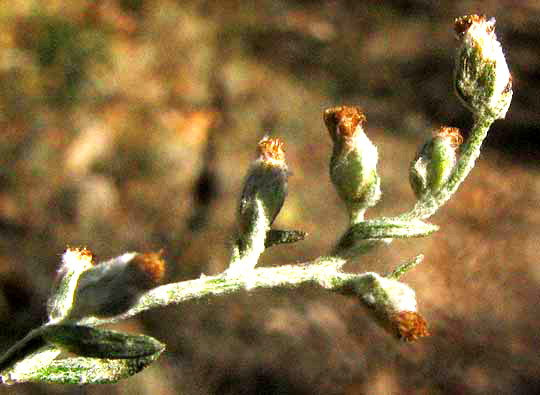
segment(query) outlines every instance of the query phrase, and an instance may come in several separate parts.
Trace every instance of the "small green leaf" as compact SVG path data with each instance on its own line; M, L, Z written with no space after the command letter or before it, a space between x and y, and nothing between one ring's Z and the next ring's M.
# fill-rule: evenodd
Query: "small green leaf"
M410 270L423 261L424 257L424 255L420 254L413 259L402 264L397 267L389 274L385 276L386 278L390 279L399 280L400 277L408 271Z
M149 356L163 351L165 347L162 343L151 337L142 335L133 335L112 331L76 325L60 325L48 325L46 330L43 334L44 339L48 342L62 349L84 357L115 359L124 359L137 358Z
M270 229L266 234L265 244L265 248L271 247L275 245L293 243L304 240L307 234L306 232L294 230L282 230Z

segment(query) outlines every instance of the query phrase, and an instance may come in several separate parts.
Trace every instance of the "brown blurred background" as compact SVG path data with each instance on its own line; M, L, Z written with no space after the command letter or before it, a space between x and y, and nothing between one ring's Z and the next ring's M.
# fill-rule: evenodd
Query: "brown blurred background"
M4 350L46 319L46 300L65 246L88 246L102 260L129 250L146 251L163 249L168 262L168 283L224 271L235 226L234 211L244 175L254 155L257 142L266 132L283 139L291 171L289 197L275 225L309 232L309 239L295 245L275 247L263 254L262 266L306 261L327 253L346 226L346 214L329 181L327 165L332 144L322 122L323 109L346 103L363 107L368 118L367 133L379 147L383 200L368 216L398 214L415 203L408 182L408 165L420 144L441 124L460 127L466 135L472 119L452 93L453 57L456 45L451 24L456 16L479 12L497 18L497 29L513 75L515 95L506 120L494 124L478 164L454 198L431 219L442 230L428 239L400 241L348 265L346 270L386 272L417 253L425 253L425 262L402 278L416 290L422 314L429 320L432 336L411 344L397 342L369 320L355 301L315 289L247 293L148 312L113 328L152 335L168 346L158 362L132 378L115 385L86 387L28 384L0 388L0 393L35 394L319 394L540 394L540 206L539 131L540 95L540 5L539 1L308 1L152 1L148 0L56 1L21 0L0 2L0 350Z

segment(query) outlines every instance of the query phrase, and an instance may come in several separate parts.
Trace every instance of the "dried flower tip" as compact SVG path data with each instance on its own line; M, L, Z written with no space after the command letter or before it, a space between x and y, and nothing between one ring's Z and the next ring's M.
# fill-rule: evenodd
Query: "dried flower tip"
M261 160L266 163L272 165L283 165L285 161L285 156L283 148L284 143L278 138L272 138L265 136L258 144L258 152Z
M398 338L408 341L414 341L420 339L418 338L429 336L430 334L427 328L427 322L419 313L412 311L402 311L391 316L390 320L396 328Z
M147 283L149 289L151 288L160 282L163 278L165 271L165 263L162 257L162 251L157 253L153 253L137 254L129 263L137 268L140 273L144 275L146 281L143 281L143 283Z
M95 265L93 253L85 247L68 247L62 258L63 262L62 267L71 268L76 268L74 267L83 268L89 268Z
M473 14L456 18L454 24L454 28L457 35L458 39L461 39L467 32L472 26L475 29L482 29L489 34L494 32L495 24L495 20L496 19L492 18L487 22L485 15L477 15Z
M56 288L61 280L65 277L68 272L81 272L91 268L95 265L94 257L92 252L88 249L84 247L68 247L62 257L62 263L59 268L56 276L54 289Z
M455 27L458 39L471 40L482 50L483 57L495 60L498 55L498 50L500 47L495 34L495 19L486 20L486 16L470 15L456 18Z
M456 151L463 142L463 138L460 132L459 128L444 126L434 132L433 137L439 137L448 141L453 149Z
M96 264L94 260L94 255L92 252L92 251L85 247L78 247L80 248L76 248L77 252L83 257L93 264L93 265Z
M364 113L358 107L342 106L326 109L323 115L324 121L334 142L337 140L339 135L345 139L349 139L354 136L358 128L361 129L366 120Z

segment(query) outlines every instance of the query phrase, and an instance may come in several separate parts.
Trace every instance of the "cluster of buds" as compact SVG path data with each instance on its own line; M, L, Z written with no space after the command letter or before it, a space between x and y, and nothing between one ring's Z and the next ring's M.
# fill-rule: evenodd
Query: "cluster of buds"
M457 151L463 140L461 135L459 129L450 127L443 126L433 133L432 138L424 144L411 163L409 177L412 188L418 200L429 192L432 195L438 192L444 185L449 178L457 162Z
M377 149L368 138L363 129L366 118L360 109L355 107L341 106L328 109L324 112L323 118L334 144L330 165L330 177L340 197L346 204L352 223L362 221L366 209L375 205L381 196L380 181L376 168L378 158Z
M485 16L469 15L455 19L455 30L460 43L456 60L454 84L457 95L467 107L477 116L488 116L494 119L503 119L509 107L512 96L512 78L503 53L502 48L495 35L495 22L494 18L487 20Z

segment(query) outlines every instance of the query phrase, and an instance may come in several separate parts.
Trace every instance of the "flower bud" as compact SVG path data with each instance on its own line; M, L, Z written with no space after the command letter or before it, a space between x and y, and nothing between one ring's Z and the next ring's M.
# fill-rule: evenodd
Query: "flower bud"
M456 164L457 160L456 152L463 140L458 128L442 127L434 133L432 139L425 143L415 158L411 163L409 177L412 188L417 198L419 199L429 192L433 195L442 188L449 178Z
M477 116L488 116L494 119L503 119L510 105L512 94L512 79L500 44L495 35L495 19L486 20L485 16L469 15L455 19L455 29L457 36L461 43L457 53L454 77L454 84L457 95L467 107Z
M359 108L353 107L342 106L328 109L323 113L324 120L334 144L330 165L330 177L339 195L345 203L349 212L352 222L357 222L363 220L363 215L366 209L376 204L380 197L380 181L376 169L378 157L377 148L373 145L364 132L363 127L366 118Z
M416 297L414 291L405 284L393 279L386 278L374 273L366 273L364 279L358 283L356 291L363 303L374 316L379 324L390 333L395 336L406 341L411 341L416 340L421 337L428 336L427 324L425 320L417 311L417 306Z
M130 309L144 293L157 285L164 275L164 262L159 254L155 253L142 254L136 253L127 253L103 263L99 264L84 272L80 275L74 292L72 308L67 317L72 320L77 320L88 316L103 317L112 317L123 313Z
M244 235L251 232L259 218L258 208L259 206L257 202L261 203L263 210L263 215L268 227L271 226L282 207L287 193L287 182L289 174L288 168L285 162L285 155L283 149L283 142L277 138L264 137L258 144L258 157L252 165L247 175L238 208L238 218L240 229L240 233Z

